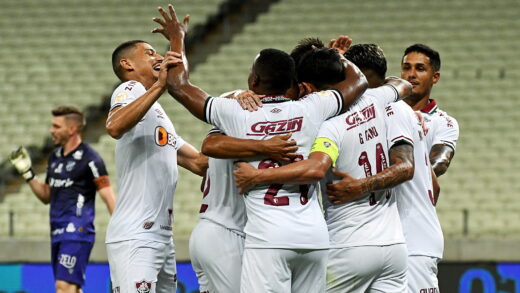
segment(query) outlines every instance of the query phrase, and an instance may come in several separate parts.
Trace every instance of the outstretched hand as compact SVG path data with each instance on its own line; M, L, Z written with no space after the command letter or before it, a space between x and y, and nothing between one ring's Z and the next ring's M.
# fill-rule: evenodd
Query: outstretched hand
M153 18L153 21L161 25L161 27L156 28L152 30L152 33L159 33L163 35L167 40L171 40L176 39L177 36L183 39L185 35L188 31L188 27L190 15L186 15L182 23L178 21L175 10L171 4L168 5L169 15L162 7L158 7L158 12L162 15L163 19L159 18Z
M348 50L352 43L352 39L350 37L346 36L340 36L336 39L332 39L329 43L328 47L334 49L338 51L340 55L344 55L347 50Z
M236 185L239 189L239 194L245 194L249 190L255 185L254 179L259 171L248 163L244 162L236 162L235 165L237 169L233 171L235 177Z
M341 172L333 168L332 173L338 176L343 178L338 182L333 184L327 184L327 193L329 201L334 205L342 204L348 202L355 200L361 195L364 194L363 189L362 183L362 179L357 179L353 177L347 173Z

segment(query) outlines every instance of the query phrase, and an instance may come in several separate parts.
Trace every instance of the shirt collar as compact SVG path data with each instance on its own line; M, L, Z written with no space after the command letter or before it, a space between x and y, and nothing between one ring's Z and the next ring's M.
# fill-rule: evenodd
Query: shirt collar
M421 112L429 114L432 114L437 111L438 107L436 101L433 99L429 99L429 103L424 107L421 110Z
M284 95L266 95L261 98L261 102L264 103L275 103L291 101L291 99Z

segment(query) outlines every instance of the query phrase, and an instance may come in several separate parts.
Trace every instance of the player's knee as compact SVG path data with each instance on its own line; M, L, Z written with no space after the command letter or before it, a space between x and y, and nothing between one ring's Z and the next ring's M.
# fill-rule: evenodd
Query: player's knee
M70 283L65 281L57 280L55 285L56 289L56 293L77 293L81 292L81 288L80 288L75 284Z

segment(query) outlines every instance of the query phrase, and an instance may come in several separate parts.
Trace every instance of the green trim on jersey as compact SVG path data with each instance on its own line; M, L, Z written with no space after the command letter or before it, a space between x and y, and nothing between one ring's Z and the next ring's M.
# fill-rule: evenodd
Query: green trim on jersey
M339 150L335 142L327 138L323 137L320 137L316 138L312 147L310 153L317 152L322 152L326 154L331 158L332 162L332 166L335 167L337 158L338 158L339 154Z

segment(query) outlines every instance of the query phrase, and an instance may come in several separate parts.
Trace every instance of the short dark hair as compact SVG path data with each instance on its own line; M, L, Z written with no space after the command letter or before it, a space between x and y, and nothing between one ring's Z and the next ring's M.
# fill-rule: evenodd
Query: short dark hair
M295 79L295 67L293 59L285 52L281 51L281 50L269 48L270 49L263 49L259 54L254 64L254 73L258 75L265 88L273 92L284 93L291 87Z
M323 48L324 46L323 42L319 39L310 37L311 38L306 38L299 41L297 46L291 51L290 55L293 59L295 63L296 67L297 67L303 55L312 49L313 46L317 48Z
M83 111L73 106L59 106L55 108L51 111L51 112L54 117L65 116L65 119L70 121L74 121L78 126L78 131L83 131L81 130L85 127L86 123L85 117Z
M402 61L403 61L405 56L412 52L417 52L426 55L430 60L431 65L435 72L441 71L440 70L441 66L441 62L439 53L435 50L426 45L422 44L414 44L405 49L405 50Z
M123 73L124 73L123 69L121 67L119 62L129 50L129 49L133 49L136 44L141 43L147 43L147 42L140 40L131 40L118 45L112 54L112 64L113 70L117 77L122 81L124 81Z
M341 82L345 79L345 69L343 64L341 61L341 55L334 49L322 48L320 49L312 50L303 55L301 60L297 69L297 77L299 82L308 82L314 85L319 90L327 89L331 85Z
M366 69L374 71L377 75L379 77L384 80L386 76L387 66L387 62L384 54L382 50L378 45L374 44L357 44L350 47L344 54L345 58L353 63L362 70Z

